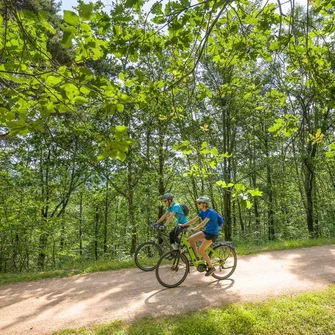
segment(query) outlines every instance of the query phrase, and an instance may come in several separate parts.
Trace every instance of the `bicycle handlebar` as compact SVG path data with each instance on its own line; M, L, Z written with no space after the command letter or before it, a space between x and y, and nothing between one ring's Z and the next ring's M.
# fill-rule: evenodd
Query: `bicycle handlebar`
M153 222L149 224L153 229L158 229L156 230L161 231L165 230L166 227L164 225L160 225L155 222Z

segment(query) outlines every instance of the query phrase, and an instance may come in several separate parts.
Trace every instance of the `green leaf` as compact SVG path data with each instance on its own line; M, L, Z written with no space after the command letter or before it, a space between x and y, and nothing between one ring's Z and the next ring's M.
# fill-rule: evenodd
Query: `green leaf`
M72 47L72 39L74 36L72 33L64 31L63 34L62 43L62 47L66 49Z
M132 8L136 6L136 5L140 3L140 0L127 0L125 4L125 7L128 8Z
M48 76L46 80L46 85L51 86L53 86L59 84L62 80L62 78L61 77L49 76Z
M272 127L268 128L268 131L275 134L274 135L274 136L278 136L281 132L284 127L284 120L282 119L276 119L274 125Z
M117 103L116 108L118 112L123 112L124 110L124 105L122 104L118 104Z
M80 92L86 95L89 95L91 91L91 89L90 91L87 87L83 86L80 88Z
M221 181L217 181L216 184L222 188L229 188L234 186L234 184L232 183L228 183L228 185L225 181L219 180Z
M79 7L79 17L86 21L90 20L92 16L93 4L91 3L87 4L83 3L81 3Z
M210 167L213 169L215 169L217 165L217 162L213 160L213 161L210 162Z
M132 86L134 83L132 80L128 79L125 81L125 86L128 87Z
M128 129L128 127L126 126L116 126L115 129L116 133L122 134L126 132Z
M64 21L69 24L73 26L77 26L79 23L79 18L77 14L73 12L68 10L64 10Z
M248 192L250 195L255 197L256 196L262 196L263 194L263 192L258 190L258 188L257 188L253 190L248 190L247 194Z
M245 186L242 184L237 183L236 185L235 183L235 188L236 192L241 192L245 190Z
M74 103L79 104L84 104L89 102L90 101L86 98L82 96L76 96L73 100Z
M162 13L162 3L157 1L158 2L155 2L153 6L151 8L151 13L155 15L161 15Z
M97 160L100 161L104 160L106 158L106 154L105 153L101 153L103 154L98 155Z
M72 100L75 97L79 95L79 91L77 87L73 84L72 83L68 83L66 84L61 86L65 91L68 98L68 99Z
M129 96L123 93L122 93L120 97L121 101L123 102L127 102L129 100Z
M52 34L56 34L57 31L50 25L51 24L45 21L42 21L41 24L46 30Z
M126 153L121 151L120 150L117 154L117 158L122 161L125 161L126 157Z

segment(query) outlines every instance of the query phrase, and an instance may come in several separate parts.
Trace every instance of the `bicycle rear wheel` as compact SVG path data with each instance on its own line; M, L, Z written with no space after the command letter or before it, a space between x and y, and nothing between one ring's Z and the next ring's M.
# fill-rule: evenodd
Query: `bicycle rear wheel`
M160 284L166 287L171 288L176 287L182 283L186 278L189 272L189 262L186 256L178 251L171 250L163 254L159 260L156 267L156 277Z
M235 250L230 245L219 244L212 249L214 250L209 253L209 257L211 258L212 263L217 270L211 275L215 278L221 280L225 279L231 276L235 270L237 265L237 256Z
M138 268L144 271L152 271L154 270L159 259L163 252L161 247L157 243L150 241L148 242L142 243L142 244L138 246L135 252L134 259L136 264Z

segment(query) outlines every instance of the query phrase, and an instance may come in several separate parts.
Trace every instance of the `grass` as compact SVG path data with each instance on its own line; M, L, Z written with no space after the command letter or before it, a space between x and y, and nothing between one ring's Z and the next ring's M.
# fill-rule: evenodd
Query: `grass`
M113 260L100 260L96 261L78 262L75 267L67 269L63 269L47 271L43 272L33 272L11 273L0 273L0 285L22 282L33 281L49 278L54 278L67 277L79 274L83 274L96 272L112 270L116 270L135 267L135 264L133 260L125 260L121 261Z
M298 240L276 241L264 243L259 244L259 245L247 243L236 246L236 250L238 255L244 255L253 254L270 251L276 251L301 248L326 245L335 244L335 237L328 237L330 238L306 239Z
M15 273L0 273L0 285L22 282L32 281L49 278L69 277L78 274L83 274L101 271L114 270L136 267L132 258L127 260L120 261L114 260L104 260L85 262L78 262L75 266L68 269L54 270L43 272ZM329 238L309 239L271 242L263 243L258 245L252 244L245 244L237 245L236 249L238 256L252 254L269 251L293 249L316 246L335 244L335 238Z
M118 321L89 328L83 328L72 330L65 330L53 333L54 335L158 335L229 335L335 335L335 284L324 291L304 294L294 297L286 297L259 303L251 303L235 304L205 311L155 319L151 318L143 318L131 323L126 323Z

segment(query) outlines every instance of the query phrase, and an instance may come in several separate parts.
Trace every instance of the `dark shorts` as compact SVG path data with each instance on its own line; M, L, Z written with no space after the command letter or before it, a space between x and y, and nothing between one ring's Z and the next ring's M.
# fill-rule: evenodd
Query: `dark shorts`
M203 231L203 232L205 235L205 239L208 240L212 240L212 242L215 242L217 240L218 236L218 235L207 233Z

